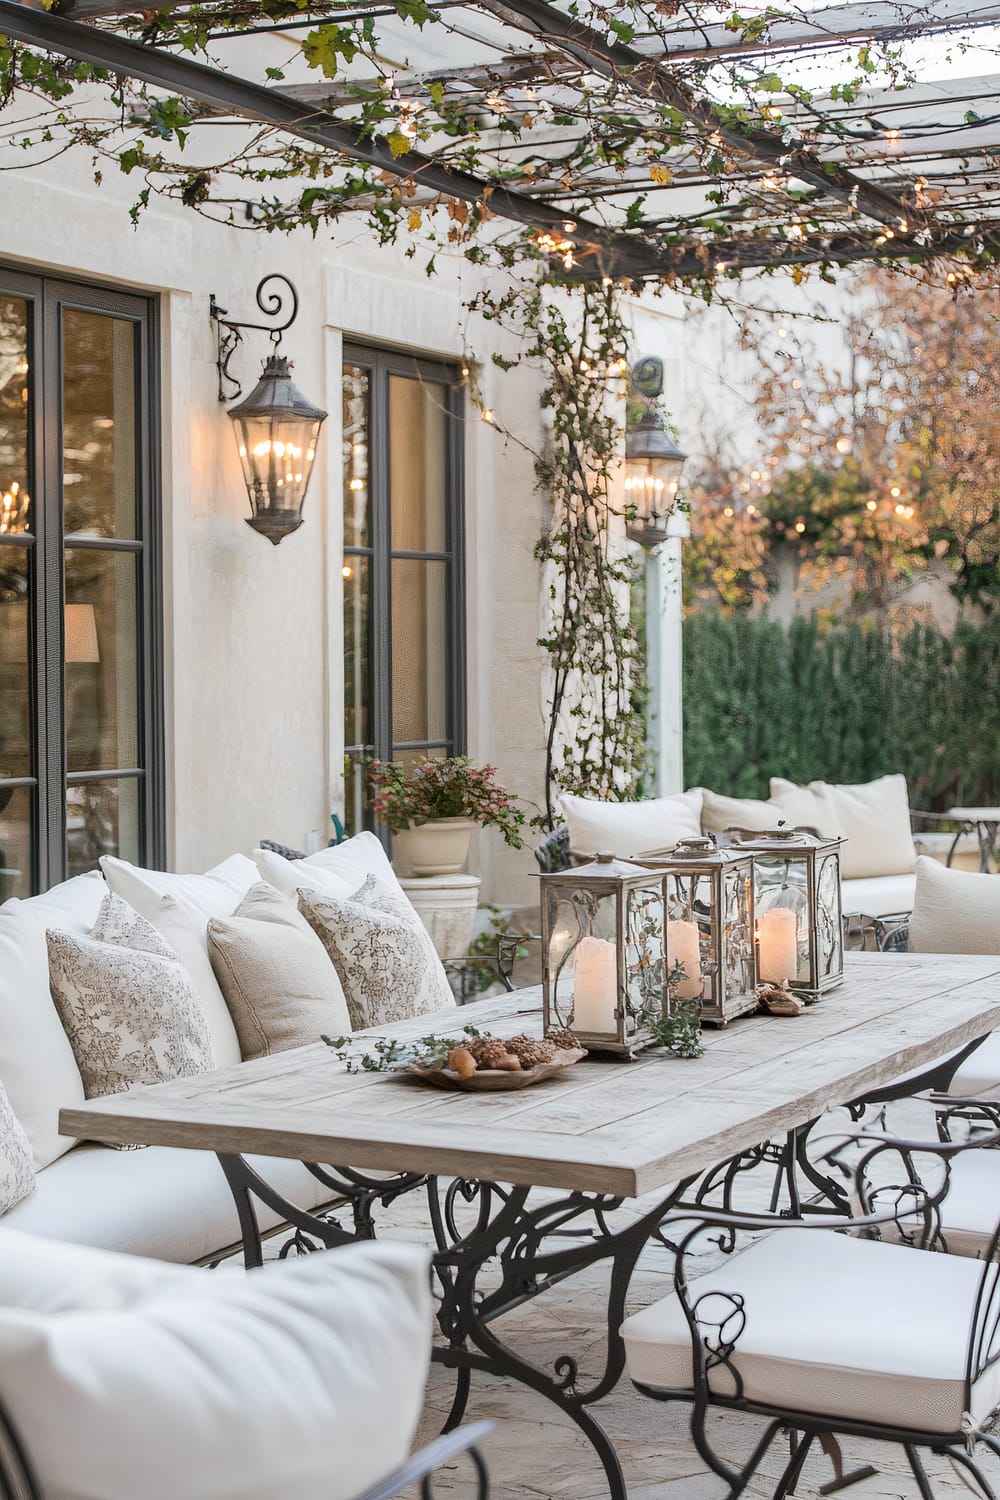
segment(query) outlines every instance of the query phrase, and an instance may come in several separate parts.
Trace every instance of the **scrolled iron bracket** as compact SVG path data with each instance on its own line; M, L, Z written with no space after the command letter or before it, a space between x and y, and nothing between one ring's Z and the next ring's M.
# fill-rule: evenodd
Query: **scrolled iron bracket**
M220 403L237 399L242 395L242 385L229 371L230 362L242 342L244 329L269 333L273 350L278 350L282 335L295 321L299 304L297 291L291 281L281 273L270 273L258 283L255 293L256 305L268 319L285 319L265 323L245 321L229 318L227 309L219 304L214 293L210 295L209 315L215 325L217 346L218 396Z

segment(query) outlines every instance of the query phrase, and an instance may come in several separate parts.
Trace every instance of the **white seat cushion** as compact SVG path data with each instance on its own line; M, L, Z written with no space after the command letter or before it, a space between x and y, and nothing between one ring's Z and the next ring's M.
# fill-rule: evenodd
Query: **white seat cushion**
M1000 1155L995 1151L983 1149L964 1152L953 1159L947 1193L940 1207L940 1231L944 1241L941 1247L950 1254L982 1259L989 1253L1000 1216ZM923 1216L902 1216L899 1226L888 1224L882 1231L885 1238L896 1239L901 1231L918 1241L925 1229ZM939 1163L935 1164L938 1170L930 1170L924 1165L932 1159L916 1156L914 1162L922 1183L931 1193L939 1190L942 1176ZM896 1180L906 1180L901 1172Z
M678 795L635 802L621 802L586 798L565 793L558 799L569 831L570 848L576 853L590 855L607 851L626 860L639 853L671 847L683 838L699 836L701 832L702 790L697 788Z
M45 918L33 902L10 900L0 908L0 1075L13 1109L30 1142L36 1171L46 1167L74 1144L72 1139L58 1135L58 1109L84 1102L84 1085L72 1048L59 1019L50 993ZM102 881L93 881L97 899L85 930L90 930L106 890Z
M917 863L916 888L909 930L909 949L914 952L1000 954L1000 879L995 875L948 869L932 858L921 856Z
M959 1067L951 1080L948 1091L953 1096L967 1098L981 1095L1000 1100L1000 1035L992 1032Z
M957 1435L961 1432L967 1347L983 1267L976 1261L816 1230L779 1230L688 1285L692 1306L710 1292L742 1295L746 1322L732 1356L750 1402L786 1410ZM693 1384L691 1332L678 1298L673 1294L627 1319L623 1326L628 1373L634 1382L661 1391L689 1392ZM1000 1365L994 1365L972 1388L972 1416L979 1422L1000 1402ZM701 1303L704 1324L716 1323L732 1309L720 1296ZM712 1390L723 1396L734 1395L734 1379L722 1365L709 1376Z
M213 1153L153 1146L140 1151L118 1151L91 1142L74 1149L37 1174L35 1193L14 1207L3 1219L3 1226L61 1241L186 1264L205 1259L241 1241L233 1197L218 1160ZM310 1209L331 1198L330 1190L318 1182L299 1161L271 1158L249 1158L271 1185L299 1207ZM280 1222L280 1216L258 1203L258 1221L265 1231Z
M201 1274L212 1290L179 1282L176 1270L163 1267L161 1285L136 1286L130 1305L43 1312L21 1307L0 1310L0 1396L52 1500L247 1500L352 1500L406 1460L419 1414L428 1367L431 1318L428 1252L416 1246L364 1244L307 1256L245 1275ZM64 1278L72 1283L74 1253L67 1251Z
M862 879L846 879L842 881L842 903L844 915L861 914L876 917L910 912L913 906L916 883L916 876L909 873Z

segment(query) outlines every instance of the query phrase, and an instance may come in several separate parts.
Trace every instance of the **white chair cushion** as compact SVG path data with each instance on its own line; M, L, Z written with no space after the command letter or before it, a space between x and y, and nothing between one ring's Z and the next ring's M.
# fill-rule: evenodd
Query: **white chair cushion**
M722 833L731 828L740 828L756 831L762 831L775 827L786 815L777 803L765 800L736 798L722 795L706 788L702 790L702 810L701 819L703 831L710 833Z
M968 1098L985 1094L987 1098L1000 1100L1000 1035L992 1032L959 1067L952 1078L948 1091L953 1097Z
M967 1347L982 1270L977 1261L821 1231L779 1230L689 1284L691 1304L713 1291L743 1296L746 1321L733 1355L748 1401L787 1410L955 1435L961 1432ZM633 1382L662 1391L689 1392L693 1384L691 1332L678 1298L673 1294L627 1319L623 1326L628 1373ZM1000 1366L994 1364L972 1389L972 1416L979 1422L1000 1403ZM732 1376L720 1365L710 1375L710 1387L723 1397L735 1394ZM702 1304L706 1321L721 1318L729 1308L720 1298Z
M428 1369L431 1313L427 1252L416 1246L369 1244L311 1255L245 1275L211 1276L213 1296L178 1283L176 1270L166 1269L162 1286L139 1291L129 1307L39 1312L22 1307L0 1310L0 1395L51 1500L222 1500L270 1500L293 1494L300 1500L352 1500L406 1459L417 1423ZM74 1253L67 1251L64 1275L72 1280Z
M270 851L255 849L254 856L260 875L294 903L300 889L311 888L344 900L350 897L371 875L406 899L381 842L372 833L365 831L336 846L323 849L300 860L289 860Z
M240 1242L241 1237L233 1196L214 1153L152 1146L140 1151L118 1151L89 1142L65 1154L36 1176L36 1191L4 1217L3 1226L55 1240L187 1264L204 1260ZM250 1162L277 1191L300 1208L312 1209L333 1196L300 1162L287 1159L249 1157ZM263 1232L281 1223L280 1216L258 1203L258 1219Z
M916 875L898 875L846 880L842 881L842 904L844 915L861 914L871 916L883 916L910 912L913 906L916 886Z
M943 1237L943 1247L949 1254L982 1259L989 1253L1000 1216L1000 1156L994 1151L982 1149L966 1152L953 1159L947 1193L940 1209L940 1230ZM918 1237L924 1232L923 1216L903 1216L898 1226L894 1223L884 1227L883 1237L896 1240L900 1233ZM939 1189L942 1178L941 1170L924 1170L924 1163L930 1159L917 1156L914 1161L922 1183L931 1193Z
M210 957L238 1033L243 1059L251 1059L320 1041L324 1034L336 1037L349 1030L351 1025L344 993L336 969L320 939L297 909L271 885L263 881L253 886L231 919L211 919L208 925Z
M74 1140L59 1135L57 1123L59 1109L84 1102L84 1084L72 1048L59 1019L50 993L45 921L34 902L10 900L0 908L0 1074L15 1114L27 1133L36 1169L43 1169L73 1146ZM86 882L97 890L98 901L86 924L89 931L106 889L102 881Z
M321 941L340 978L353 1029L362 1029L454 1008L456 1002L441 961L428 932L408 900L371 875L348 901L305 888L299 892L300 910Z
M258 877L253 860L242 854L235 854L204 874L179 874L143 869L111 856L102 857L101 866L109 887L150 921L162 896L180 897L202 912L206 918L229 915Z
M915 952L1000 954L1000 879L995 875L948 869L932 858L921 856L917 862L916 891L909 927L909 949Z
M620 802L591 799L564 793L559 799L563 816L569 829L570 848L576 853L588 855L606 851L626 860L642 852L671 847L683 838L697 836L701 833L702 791L697 788L678 795L635 802Z
M825 837L840 837L847 840L841 851L842 878L850 880L909 873L915 869L916 855L911 829L906 778L901 775L887 775L865 784L845 785L814 781L803 787L776 777L770 783L771 798L782 806L790 822L817 828Z

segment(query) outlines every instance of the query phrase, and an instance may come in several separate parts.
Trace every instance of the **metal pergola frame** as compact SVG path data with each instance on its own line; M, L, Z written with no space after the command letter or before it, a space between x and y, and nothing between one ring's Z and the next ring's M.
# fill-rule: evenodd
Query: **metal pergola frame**
M566 187L541 183L527 191L413 148L395 156L383 137L351 119L352 86L316 83L269 87L128 34L140 13L122 0L61 0L49 13L19 0L0 0L0 30L14 41L83 62L179 96L206 115L233 119L280 132L406 184L419 201L461 200L572 248L573 276L658 281L764 267L975 255L1000 259L1000 134L992 121L973 118L939 127L949 144L936 151L929 131L879 130L871 108L799 109L808 128L797 132L731 117L694 86L682 69L731 57L764 59L783 53L1000 25L1000 0L984 0L970 11L957 0L934 0L933 9L914 0L877 0L834 6L777 21L757 41L714 24L679 23L675 29L622 41L583 22L549 0L445 0L439 16L445 27L454 11L473 8L511 33L510 53L482 64L482 80L559 88L567 70L607 82L642 108L667 109L692 128L692 146L679 152L673 189L690 192L709 181L697 147L707 138L727 155L730 182L751 182L756 173L779 173L813 195L807 218L819 207L828 232L800 228L792 238L781 232L796 215L791 201L750 218L715 214L710 232L669 233L655 217L629 227L600 223L565 201L588 192L586 177ZM625 184L609 187L609 202L619 193L651 190L641 162ZM311 26L344 16L344 5L306 11ZM350 7L351 15L386 14L385 0L361 0ZM921 189L922 171L933 171L936 203ZM231 18L232 10L211 0L198 10ZM184 14L187 0L170 0L164 12ZM886 105L889 112L906 109L906 93ZM426 73L399 81L426 88ZM901 138L890 153L884 136Z

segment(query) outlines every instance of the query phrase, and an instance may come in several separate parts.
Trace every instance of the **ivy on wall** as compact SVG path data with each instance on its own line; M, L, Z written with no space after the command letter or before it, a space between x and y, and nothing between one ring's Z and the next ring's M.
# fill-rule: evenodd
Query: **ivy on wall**
M624 429L621 408L630 332L622 317L620 289L586 284L557 290L539 283L512 285L504 294L480 293L469 308L515 331L523 344L516 364L529 363L542 374L541 408L549 416L547 444L533 455L536 479L550 506L549 521L535 549L542 568L544 612L540 644L547 658L544 826L552 827L560 821L554 801L562 790L600 798L626 799L635 794L645 758L645 736L641 704L642 655L629 607L636 566L613 519L624 514L613 490L623 459ZM496 412L482 414L503 432ZM504 369L510 363L495 353L493 362Z
M766 798L771 775L804 783L815 778L853 784L895 771L907 775L912 806L939 811L955 804L990 805L1000 800L1000 620L993 616L982 627L962 621L950 637L933 624L918 623L897 639L876 627L857 623L824 630L816 618L794 620L788 628L766 616L747 618L704 612L690 617L684 631L685 780L733 795Z

